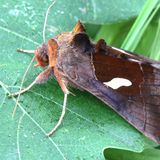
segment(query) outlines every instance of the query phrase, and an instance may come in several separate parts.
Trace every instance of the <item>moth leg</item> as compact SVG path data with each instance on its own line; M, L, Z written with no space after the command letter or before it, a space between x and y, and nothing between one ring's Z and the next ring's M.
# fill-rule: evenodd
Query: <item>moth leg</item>
M27 50L19 49L18 47L17 52L30 54L34 54L34 50Z
M57 123L54 127L47 135L48 136L54 135L53 134L59 127L61 125L66 112L66 110L67 98L68 94L65 93L64 95L64 99L63 103L62 112L60 117Z
M59 127L61 125L65 115L66 111L67 97L70 92L68 91L67 86L67 82L66 82L64 78L63 80L63 75L55 68L54 69L54 74L61 88L64 93L64 99L63 103L62 112L60 117L57 123L54 127L47 135L47 136L51 136Z
M30 89L36 84L41 84L48 80L48 79L52 74L53 76L53 69L51 68L49 68L40 73L30 85L24 89L22 89L22 90L15 93L10 94L8 95L9 97L14 96L18 96L19 94L23 94L24 93Z
M67 88L67 82L63 77L61 73L55 68L54 69L54 74L61 88L64 93L65 94L69 94L70 93L68 89Z

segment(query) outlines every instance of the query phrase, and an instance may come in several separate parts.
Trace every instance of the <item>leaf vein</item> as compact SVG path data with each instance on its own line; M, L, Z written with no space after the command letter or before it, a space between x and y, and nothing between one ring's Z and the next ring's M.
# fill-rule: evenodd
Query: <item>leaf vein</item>
M22 104L21 106L18 102L18 105L21 110L34 124L46 135L47 135L47 132L33 119L35 118L32 118L22 106ZM67 159L62 152L56 143L49 137L48 138L57 150L63 158L64 160L68 160ZM10 94L9 90L7 89L7 85L6 85L2 82L0 80L0 86L2 86L2 87L6 93ZM12 100L16 103L16 99L13 97L12 96Z
M35 44L36 45L40 45L38 42L34 41L31 39L27 37L16 32L2 26L0 26L0 30L2 30L6 32L10 33L18 37L26 40Z
M20 127L22 123L22 121L25 115L24 111L22 115L19 119L17 129L17 151L19 160L21 160L20 146L19 140L20 128Z

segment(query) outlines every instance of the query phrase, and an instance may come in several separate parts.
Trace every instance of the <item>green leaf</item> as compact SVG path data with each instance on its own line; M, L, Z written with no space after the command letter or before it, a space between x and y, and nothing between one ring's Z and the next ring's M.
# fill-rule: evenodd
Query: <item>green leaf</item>
M160 2L159 0L155 0L153 1L147 0L143 8L130 31L128 34L121 47L124 49L132 51L134 51L138 44L141 39L141 38L144 33L150 22L153 18L155 14L156 14L160 7Z
M104 40L108 43L107 44L120 48L121 44L127 35L133 23L133 20L132 19L128 21L121 21L123 22L109 24L103 25L101 27L97 33L95 37L96 42L97 41L101 38L106 39Z
M80 18L82 22L92 24L102 24L118 22L136 17L140 11L145 1L146 0L137 1L139 0L133 0L135 1L129 0L120 0L122 1L116 0L86 0L74 0L74 4L73 1L71 4L71 0L64 0L66 1L60 0L62 1L56 1L56 2L51 11L48 18L48 28L49 32L53 34L71 30L73 26Z
M160 35L160 17L159 19L158 26L156 32L154 41L151 50L150 48L151 51L150 58L152 58L156 60L159 60L160 58L160 48L159 50L160 46L159 48L160 44L160 37L159 39Z
M145 159L150 160L159 160L160 154L160 150L158 149L145 149L143 152L139 153L129 151L125 150L120 150L112 148L108 149L107 148L104 152L104 153L106 160L117 160L117 158L118 156L118 159L123 160L147 160Z
M40 1L36 0L20 1L21 0L11 1L7 0L0 3L0 9L2 14L0 16L0 45L1 49L0 56L0 103L0 120L1 126L0 135L0 159L21 159L25 160L32 159L94 159L102 159L103 155L102 152L103 148L114 147L116 148L127 149L138 152L142 151L145 147L150 146L150 142L140 133L121 118L113 111L93 96L85 92L70 89L76 96L69 95L66 115L62 125L56 133L50 138L46 138L46 133L51 130L56 123L61 113L61 105L63 101L63 93L55 80L51 79L46 84L34 86L29 92L20 97L19 107L14 118L12 118L12 113L16 99L12 98L8 99L6 93L14 92L18 90L20 86L21 79L33 55L20 54L16 53L16 48L35 49L42 41L42 31L45 13L51 1ZM74 1L65 0L61 1L57 1L49 16L46 35L49 37L58 32L70 30L79 18L88 23L100 24L132 18L138 14L142 6L144 1L135 0L131 5L131 1L94 1L96 0L88 1L78 0ZM23 86L28 86L43 69L33 67L26 78Z

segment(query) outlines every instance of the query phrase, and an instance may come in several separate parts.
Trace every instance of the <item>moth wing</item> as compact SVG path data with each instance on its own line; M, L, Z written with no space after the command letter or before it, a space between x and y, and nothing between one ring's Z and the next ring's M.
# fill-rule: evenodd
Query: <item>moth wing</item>
M108 105L113 109L131 124L140 131L150 138L160 144L160 63L153 61L138 55L114 48L108 46L104 47L106 45L102 39L95 47L95 52L90 59L83 57L83 61L78 61L74 58L74 62L77 62L76 67L76 79L68 78L74 86L77 86L89 92L94 95ZM129 80L132 85L128 86L123 86L117 89L114 89L110 87L105 85L104 82L108 82L117 77ZM94 78L94 71L96 76Z
M131 86L123 86L117 89L112 89L117 93L124 97L125 103L121 106L121 102L119 103L121 107L120 108L117 112L135 127L142 132L147 136L160 144L160 63L149 59L139 55L112 47L106 46L106 51L104 55L99 48L93 56L93 64L95 68L95 73L98 80L103 83L108 82L117 77L125 79L131 82ZM111 107L115 108L114 106Z

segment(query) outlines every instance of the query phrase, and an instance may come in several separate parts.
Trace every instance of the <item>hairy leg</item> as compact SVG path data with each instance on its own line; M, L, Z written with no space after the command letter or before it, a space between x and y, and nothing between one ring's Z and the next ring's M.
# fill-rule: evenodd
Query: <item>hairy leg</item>
M53 75L53 69L51 68L49 68L40 73L30 85L24 89L19 92L13 93L9 95L9 97L14 96L18 96L20 94L24 93L30 89L36 84L41 84L48 80L49 77Z

